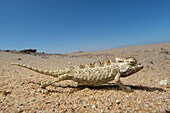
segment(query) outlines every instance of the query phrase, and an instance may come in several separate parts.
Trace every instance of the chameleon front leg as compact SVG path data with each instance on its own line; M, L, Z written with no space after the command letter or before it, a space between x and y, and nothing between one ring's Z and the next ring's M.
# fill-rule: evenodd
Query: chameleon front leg
M130 87L126 87L120 80L121 75L120 74L119 72L115 77L114 79L115 81L122 90L128 93L132 92Z
M46 82L41 85L41 92L44 93L48 93L48 89L47 91L46 87L52 84L66 79L67 75L63 75L59 76L58 78L56 78L52 81Z

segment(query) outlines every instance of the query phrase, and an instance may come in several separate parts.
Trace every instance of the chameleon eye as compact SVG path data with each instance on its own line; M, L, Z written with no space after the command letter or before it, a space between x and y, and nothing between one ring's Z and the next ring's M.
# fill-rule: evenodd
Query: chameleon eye
M134 61L130 61L130 65L135 65L137 63Z
M135 63L132 61L130 61L130 63Z

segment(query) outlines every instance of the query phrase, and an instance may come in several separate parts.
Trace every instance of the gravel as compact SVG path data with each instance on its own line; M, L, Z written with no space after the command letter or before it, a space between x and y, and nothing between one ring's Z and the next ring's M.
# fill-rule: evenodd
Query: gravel
M20 112L34 112L41 113L39 112L58 113L84 113L88 112L99 113L126 113L131 112L138 113L153 112L157 113L162 112L169 112L170 100L170 87L166 84L169 84L170 78L169 66L170 56L169 54L165 54L160 51L166 51L163 48L170 50L170 43L165 43L163 44L150 45L144 46L123 48L113 49L103 51L89 52L74 53L65 55L47 55L47 59L41 58L41 56L36 56L29 54L18 54L6 52L0 52L0 113L4 113L9 112L13 113ZM62 81L54 85L47 87L51 92L48 94L43 94L39 92L40 86L41 83L55 79L52 77L44 75L19 67L15 66L11 66L10 63L17 62L30 65L39 68L51 70L62 69L75 65L84 64L97 61L101 61L109 59L112 59L117 56L126 57L134 57L144 65L144 69L137 73L131 76L125 78L121 78L121 81L126 85L130 87L134 91L131 93L126 93L119 88L115 83L114 80L106 84L100 86L94 87L78 87L77 84L70 80L66 81ZM22 60L15 60L18 58L22 58ZM152 61L153 63L148 63L148 61Z

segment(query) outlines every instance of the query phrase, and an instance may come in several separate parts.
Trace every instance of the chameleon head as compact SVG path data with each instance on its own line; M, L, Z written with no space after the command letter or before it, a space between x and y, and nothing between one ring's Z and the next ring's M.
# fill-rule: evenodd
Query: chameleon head
M121 77L125 77L137 72L143 68L143 64L142 66L136 59L132 57L124 58L116 57L115 59L120 71L121 75Z

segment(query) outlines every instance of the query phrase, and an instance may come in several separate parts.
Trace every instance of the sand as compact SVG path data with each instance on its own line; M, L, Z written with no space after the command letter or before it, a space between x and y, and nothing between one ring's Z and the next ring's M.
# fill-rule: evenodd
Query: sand
M42 112L47 113L53 112L58 113L94 113L129 112L138 112L142 113L149 112L166 112L170 111L170 88L169 84L170 78L170 43L163 43L161 44L148 45L140 46L123 48L119 48L107 50L100 51L84 52L77 52L68 54L60 55L32 54L14 53L1 51L0 54L0 113L12 113L16 112L33 113L38 113ZM89 87L83 86L77 86L77 84L72 81L62 81L48 87L51 93L47 94L43 94L39 91L40 89L40 84L43 82L52 80L54 78L49 76L40 74L21 67L11 66L10 63L21 63L30 65L38 68L51 70L62 69L69 67L73 65L85 64L98 61L102 61L111 59L112 61L116 56L123 57L134 57L144 65L144 69L136 73L131 76L125 78L121 78L121 80L125 85L130 86L133 91L132 93L126 93L119 88L115 83L114 80L106 84L99 86L93 86Z

